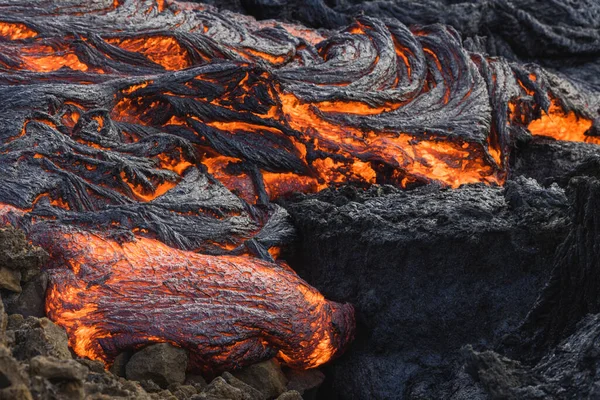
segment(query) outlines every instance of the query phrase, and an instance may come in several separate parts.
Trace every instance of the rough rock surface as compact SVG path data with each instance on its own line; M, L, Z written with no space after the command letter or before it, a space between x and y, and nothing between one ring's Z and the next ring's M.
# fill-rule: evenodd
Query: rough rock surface
M47 253L40 248L30 245L27 241L24 234L21 230L9 226L0 228L0 289L4 289L5 292L11 292L22 293L21 282L25 283L34 279L40 272L41 265L47 258Z
M468 370L475 378L481 382L493 399L546 399L550 398L573 399L594 399L600 397L600 314L586 316L578 325L575 332L542 358L535 366L528 366L514 360L502 356L492 351L478 352L469 347L465 348Z
M234 372L234 376L240 380L258 390L267 398L274 398L286 391L287 380L280 367L279 363L274 360L268 360L245 368L239 371Z
M55 357L59 359L69 359L72 357L68 346L68 339L65 330L46 318L41 318L29 317L25 319L20 314L14 314L9 317L8 328L14 336L13 355L19 360L23 361L39 355Z
M126 365L126 377L131 380L143 381L144 380L151 380L157 383L161 387L165 388L172 384L182 384L185 380L185 373L188 362L188 357L186 351L166 343L159 344L148 346L134 354Z
M353 302L357 311L357 338L348 356L343 357L326 371L329 378L319 394L351 398L444 397L456 384L461 363L460 348L467 344L492 348L507 334L516 329L533 305L549 274L554 251L568 233L568 201L563 189L555 185L545 189L532 179L518 178L502 188L469 186L454 190L426 187L408 192L400 192L387 187L374 187L365 192L350 188L340 192L326 191L314 196L303 196L286 205L302 235L299 250L290 264L330 299ZM461 389L477 391L476 385L465 376Z

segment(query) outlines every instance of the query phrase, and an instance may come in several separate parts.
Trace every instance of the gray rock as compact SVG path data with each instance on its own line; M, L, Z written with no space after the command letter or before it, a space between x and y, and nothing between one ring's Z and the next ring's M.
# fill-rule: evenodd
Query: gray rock
M278 362L275 360L268 360L242 369L238 371L234 372L234 376L249 385L260 391L267 398L274 398L286 391L287 380L285 376L282 372Z
M169 391L179 400L189 400L199 392L193 385L184 385L174 384L169 386Z
M14 332L15 340L13 351L14 356L19 360L27 360L38 355L54 357L60 359L71 359L72 355L68 347L68 339L65 330L46 318L29 317L25 319L19 316L11 315L9 318L8 329Z
M17 361L13 358L9 349L3 345L0 345L0 399L23 399L30 400L32 397L27 385L28 381L26 375Z
M166 343L162 343L146 347L134 354L126 365L126 378L139 381L147 380L151 380L158 384L160 387L165 388L174 383L183 383L185 379L185 372L187 368L188 358L186 351Z
M23 231L8 225L6 228L0 228L0 266L15 270L19 270L23 272L23 276L25 281L31 276L39 273L41 265L44 263L48 256L46 252L39 247L33 246L28 242Z
M18 270L11 269L0 265L0 288L5 289L9 291L20 293L22 290L20 283L21 279L21 272Z
M127 351L119 354L115 359L113 363L110 367L110 372L118 376L122 377L126 377L126 366L133 354L133 352Z
M302 395L307 391L315 390L319 388L325 379L325 376L319 369L301 370L288 369L285 373L285 375L288 380L287 389L291 391L294 390L298 392Z
M222 374L222 376L228 384L239 389L243 392L244 400L266 400L266 396L260 391L238 379L231 374L226 372Z
M469 345L463 349L467 363L467 371L481 383L492 399L534 400L552 398L577 399L597 399L600 394L598 383L600 379L600 314L586 316L578 325L575 333L564 340L554 349L550 351L534 366L528 366L492 351L476 352Z
M218 377L213 380L199 397L205 399L215 400L219 399L226 400L244 400L244 394L241 389L236 388L229 384L221 377Z
M276 400L303 400L303 398L299 392L294 390L290 390L281 394Z
M87 376L89 369L85 366L74 360L62 360L52 357L36 356L30 360L30 366L29 368L30 374L40 376L52 380L70 380L82 382Z
M187 373L186 378L184 383L187 384L192 385L198 389L202 389L206 387L208 385L206 381L201 375L193 374L188 374Z
M36 275L30 280L22 285L22 291L19 293L14 293L10 292L4 295L3 299L6 306L6 311L10 314L20 314L26 317L30 316L39 317L45 317L45 295L48 279L47 273L43 272Z

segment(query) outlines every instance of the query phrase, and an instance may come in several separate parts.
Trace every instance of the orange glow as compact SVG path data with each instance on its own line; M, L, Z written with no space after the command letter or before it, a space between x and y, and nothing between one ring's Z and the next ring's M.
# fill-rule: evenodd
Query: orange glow
M64 67L79 71L87 71L89 67L85 64L83 64L75 54L67 54L63 55L46 55L24 56L22 57L25 64L26 69L38 72L49 72L56 71Z
M144 202L148 202L164 194L171 189L176 186L177 182L165 181L155 184L155 188L153 192L149 192L140 185L136 184L132 184L127 178L124 172L121 172L120 176L125 183L130 187L133 193L139 200Z
M16 23L0 22L0 37L7 38L11 40L19 40L32 38L38 35L35 31L29 28L25 25L20 23Z
M150 60L162 66L167 70L177 70L186 68L191 65L189 61L187 53L175 38L170 36L152 36L148 37L126 38L105 38L106 42L131 52L141 53Z
M156 240L137 236L133 241L120 242L83 231L58 229L43 232L39 244L49 252L56 263L50 266L51 282L46 300L46 310L49 317L67 330L70 344L77 355L110 364L119 352L132 346L164 342L172 343L190 350L192 361L196 352L204 363L196 367L207 368L206 361L215 369L248 364L263 359L266 349L278 350L280 359L291 367L303 369L317 367L340 353L351 339L354 326L352 306L327 301L322 295L303 281L288 267L251 258L236 256L210 256L173 249ZM223 320L237 321L235 325L221 324ZM90 276L104 277L89 282ZM112 339L109 346L105 346L106 339ZM237 351L241 346L245 349L243 353Z
M545 136L554 138L558 140L584 142L600 144L600 137L586 136L584 133L590 129L592 125L592 121L578 116L573 112L565 113L557 103L553 102L550 107L547 114L545 112L540 119L532 121L529 125L528 128L533 135L540 136Z

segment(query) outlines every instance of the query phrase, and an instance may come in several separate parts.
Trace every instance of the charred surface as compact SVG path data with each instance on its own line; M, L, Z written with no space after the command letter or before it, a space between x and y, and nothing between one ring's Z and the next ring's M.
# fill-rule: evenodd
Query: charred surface
M500 343L502 336L516 329L533 305L550 272L554 250L567 235L569 219L567 212L568 203L563 191L556 186L545 190L534 181L521 178L507 183L506 189L483 187L466 187L450 190L429 187L409 192L373 188L366 194L349 189L342 193L323 192L287 206L302 236L299 258L291 264L299 273L327 296L354 303L357 314L357 337L351 357L343 357L329 370L330 390L323 398L337 394L340 398L415 398L444 398L457 391L477 390L466 378L460 376L462 358L459 348L469 343L490 348Z

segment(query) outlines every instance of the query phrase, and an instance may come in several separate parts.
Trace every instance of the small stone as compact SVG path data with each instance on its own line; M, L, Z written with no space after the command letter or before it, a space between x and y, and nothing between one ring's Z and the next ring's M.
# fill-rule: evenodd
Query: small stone
M179 400L189 400L198 393L197 389L191 385L181 385L175 384L169 386L169 391Z
M126 365L134 353L130 351L126 351L119 354L115 359L109 370L112 373L117 376L124 377L126 376Z
M243 392L241 390L230 385L221 377L217 377L212 381L204 391L205 398L212 399L212 398L217 399L240 400L244 400Z
M166 343L161 343L146 347L133 355L126 366L126 375L127 379L140 381L147 380L152 380L164 389L171 384L177 383L182 384L185 379L185 372L187 368L188 358L186 351Z
M251 386L236 378L231 374L226 372L222 374L222 376L228 384L239 389L243 392L244 398L246 400L267 400L264 394L258 390Z
M27 360L38 355L54 357L60 359L70 359L72 358L68 345L68 339L65 330L46 318L29 317L23 320L22 318L11 316L8 325L9 329L13 331L15 336L15 343L13 349L13 355L19 360Z
M16 384L18 385L13 385L7 388L0 389L0 400L34 400L29 389L25 384Z
M166 390L160 390L162 391L150 394L150 399L155 400L178 400L170 391Z
M0 344L0 399L16 399L20 398L25 399L31 399L31 395L26 385L27 383L27 377L21 369L19 363L11 355L11 351L6 347Z
M99 374L104 374L106 371L104 367L104 365L101 361L88 359L84 358L80 358L76 359L76 361L81 364L85 366L92 372Z
M276 400L303 400L303 398L299 392L294 390L293 390L282 393Z
M316 369L302 370L296 370L290 369L285 372L285 374L288 380L287 389L296 391L303 395L307 391L316 390L321 386L325 379L325 375L320 371Z
M20 293L22 290L20 283L21 279L21 271L12 269L2 266L0 268L0 288L8 290L14 292Z
M25 316L44 317L45 315L45 295L48 279L47 273L38 273L29 281L22 285L22 291L19 293L8 292L3 298L6 307L6 311L10 314L21 314Z
M193 385L196 389L200 391L202 389L206 388L208 384L207 383L205 379L200 375L192 374L188 374L187 376L186 374L185 384Z
M144 390L149 393L155 393L160 392L163 390L162 389L157 383L152 380L142 380L138 382Z
M29 370L31 375L37 375L52 380L70 380L82 382L86 377L89 371L87 367L74 360L62 360L52 357L36 356L30 360L30 365Z
M282 372L278 362L275 360L270 360L255 364L233 373L234 376L249 385L262 392L266 398L275 398L287 390L287 380Z

